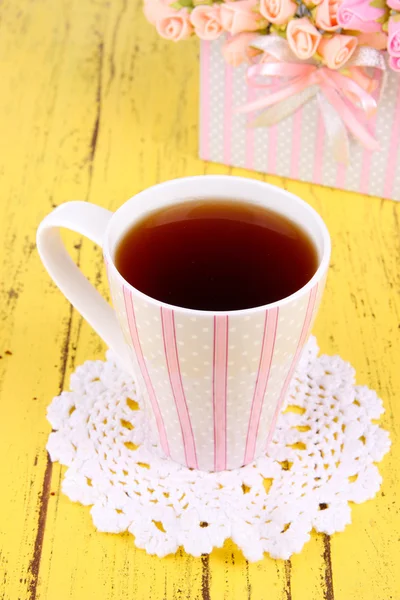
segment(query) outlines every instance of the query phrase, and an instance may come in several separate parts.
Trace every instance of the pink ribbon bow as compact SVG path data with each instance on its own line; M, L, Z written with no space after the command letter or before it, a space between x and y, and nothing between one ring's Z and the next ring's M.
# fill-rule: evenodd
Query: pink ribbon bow
M249 67L247 74L248 84L254 88L265 89L268 93L239 109L239 112L247 113L262 109L268 109L253 121L253 126L267 126L280 121L297 110L301 105L309 101L313 96L317 96L327 132L330 139L334 156L337 160L347 162L349 158L348 130L367 150L374 151L379 150L379 144L369 130L367 121L377 110L377 99L371 92L382 90L382 79L379 74L385 70L384 60L379 52L369 48L361 48L353 59L347 64L344 72L335 71L311 61L302 63L291 53L286 41L281 38L270 36L261 36L271 39L260 42L265 50L260 62ZM374 67L373 75L368 74L365 67ZM261 48L256 40L255 46Z

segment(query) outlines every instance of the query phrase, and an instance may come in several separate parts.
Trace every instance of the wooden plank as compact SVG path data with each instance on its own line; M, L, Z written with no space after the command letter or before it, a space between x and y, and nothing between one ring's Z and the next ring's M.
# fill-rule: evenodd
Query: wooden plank
M400 522L395 493L399 476L398 402L400 380L397 364L399 345L399 205L210 164L197 160L198 50L195 42L174 45L160 40L142 18L140 1L43 0L28 4L22 0L5 0L0 7L0 66L3 86L0 98L0 184L4 201L0 205L1 275L0 392L0 480L6 483L0 496L0 598L90 599L95 598L124 599L201 598L313 600L346 600L355 596L367 600L383 600L400 597L399 570L396 566ZM338 352L358 369L358 381L375 387L385 400L388 411L383 420L394 440L394 449L380 467L385 482L377 499L353 508L353 524L331 539L315 533L302 553L285 562L269 559L250 565L230 541L209 556L196 559L181 553L161 560L135 548L131 535L105 535L95 532L88 509L73 503L59 492L63 469L48 463L44 449L49 429L44 417L47 403L67 383L70 371L84 360L103 356L103 345L78 314L70 308L45 275L33 248L36 225L53 205L72 199L86 199L112 209L144 187L172 177L203 173L236 173L267 180L297 193L317 208L327 222L334 241L333 261L326 295L315 329L323 352ZM100 291L107 294L100 249L72 235L66 237L71 251Z

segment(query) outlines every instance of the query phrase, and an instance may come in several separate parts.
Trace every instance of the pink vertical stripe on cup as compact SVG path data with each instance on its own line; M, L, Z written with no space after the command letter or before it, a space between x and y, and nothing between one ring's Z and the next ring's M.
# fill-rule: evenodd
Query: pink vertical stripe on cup
M186 464L190 468L198 468L196 450L194 437L184 389L181 374L177 347L175 325L175 319L173 310L161 307L161 315L164 346L167 365L171 387L181 428Z
M395 116L392 128L391 140L390 142L387 167L386 172L385 184L383 196L386 198L391 198L398 162L397 160L399 147L400 131L400 78L398 78L398 90L397 95Z
M274 308L266 311L262 344L261 353L257 376L250 415L246 444L244 459L245 464L251 462L254 458L259 426L264 399L268 384L276 337L277 326L279 313L279 308Z
M207 41L201 41L201 97L200 108L201 112L200 119L201 126L200 137L200 155L203 160L209 160L210 158L209 142L210 124L210 117L211 75L210 71L211 57L211 42Z
M295 370L299 358L306 339L313 315L316 301L316 297L318 288L318 283L310 291L306 313L302 329L294 356L288 373L284 382L282 390L278 400L276 409L272 421L267 439L266 448L267 449L272 437L280 411L286 395L287 391Z
M293 117L292 147L291 162L290 173L290 177L294 179L298 179L301 147L302 140L301 139L302 125L303 109L299 108L295 113Z
M228 316L214 316L214 337L213 360L213 406L214 428L214 467L215 471L225 470L227 461L227 381L228 359Z
M223 162L229 166L231 163L231 153L232 131L233 101L233 67L227 64L225 66L224 104L224 121L223 134L224 138L223 153Z
M139 366L147 391L156 421L158 431L162 448L164 452L167 456L170 456L168 442L165 427L154 389L148 371L144 358L138 333L134 308L131 293L123 286L123 291L126 314L127 314L129 329L132 342Z

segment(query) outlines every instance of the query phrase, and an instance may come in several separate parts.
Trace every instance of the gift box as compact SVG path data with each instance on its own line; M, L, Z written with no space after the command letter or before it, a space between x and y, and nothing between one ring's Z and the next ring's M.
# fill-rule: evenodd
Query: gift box
M318 98L314 96L289 116L269 127L251 127L249 115L240 113L237 109L265 94L264 90L248 84L247 75L249 64L243 64L234 68L225 62L222 52L224 41L223 36L214 42L201 41L201 52L200 155L202 159L303 181L400 201L400 163L399 159L400 121L400 75L387 69L385 77L386 81L375 115L369 120L368 129L380 143L379 151L370 151L353 138L350 143L348 163L340 162L334 156Z

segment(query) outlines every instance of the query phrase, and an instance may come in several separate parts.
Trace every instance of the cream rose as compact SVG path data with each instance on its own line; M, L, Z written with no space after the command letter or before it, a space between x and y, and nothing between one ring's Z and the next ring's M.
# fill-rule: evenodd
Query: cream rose
M223 29L233 35L235 35L244 31L256 31L265 27L266 27L267 23L256 9L257 4L257 0L240 0L233 2L227 2L221 5L220 8L221 21Z
M297 4L291 0L260 0L260 5L259 9L262 16L269 22L278 25L282 25L288 23L291 18L293 17L297 9Z
M172 14L177 12L170 8L166 2L162 2L159 0L145 0L144 5L144 13L147 19L151 24L156 25L157 21Z
M190 16L190 20L195 30L196 35L201 39L206 40L215 40L220 36L223 30L221 23L220 8L219 6L198 5L200 6L195 7Z
M156 27L157 31L161 37L174 41L178 41L189 38L193 31L192 25L190 21L188 10L185 7L179 10L169 9L171 12L167 15L162 17L156 21Z
M337 70L342 68L352 56L358 44L356 37L338 34L337 34L329 38L322 38L318 47L318 53L320 54L328 68Z
M335 31L339 26L337 19L337 15L340 4L340 0L323 0L318 6L316 10L315 20L317 27L326 31Z
M372 33L360 33L357 35L358 45L363 45L368 46L374 48L378 50L386 50L388 42L388 37L386 33L382 32L374 32Z
M302 60L306 60L312 57L316 53L318 45L322 37L319 32L306 16L299 19L294 19L289 22L286 32L288 43L291 49L298 58Z
M227 63L235 67L238 66L244 62L248 62L253 57L260 53L260 51L250 46L251 42L257 37L257 34L250 32L242 32L226 41L222 49L222 53Z

